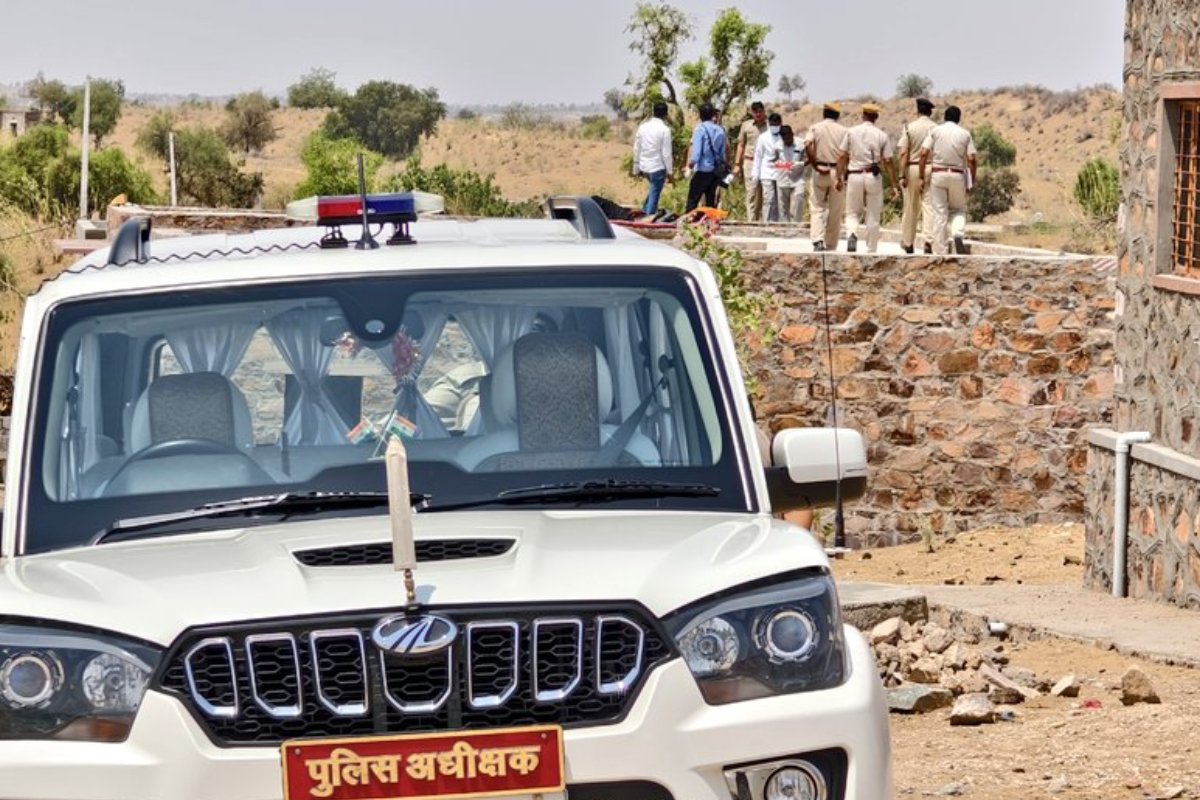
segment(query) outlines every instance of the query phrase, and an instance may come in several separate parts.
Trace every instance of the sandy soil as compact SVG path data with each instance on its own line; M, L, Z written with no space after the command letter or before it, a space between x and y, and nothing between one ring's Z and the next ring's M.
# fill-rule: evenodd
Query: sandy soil
M1030 797L1133 799L1200 796L1200 744L1193 731L1200 714L1200 671L1161 665L1077 643L1052 640L1015 644L998 641L1015 666L1025 667L1052 683L1072 672L1084 683L1080 696L1072 699L1044 696L1012 708L1015 720L972 728L949 726L949 709L920 716L891 715L896 793L900 796L961 796L983 800L1007 800ZM834 563L839 580L921 584L1080 584L1083 526L1058 525L1027 528L982 530L936 542L931 553L923 543L855 552ZM1122 706L1119 699L1120 676L1134 663L1147 674L1163 702L1159 705ZM1081 706L1087 700L1100 701L1096 709Z

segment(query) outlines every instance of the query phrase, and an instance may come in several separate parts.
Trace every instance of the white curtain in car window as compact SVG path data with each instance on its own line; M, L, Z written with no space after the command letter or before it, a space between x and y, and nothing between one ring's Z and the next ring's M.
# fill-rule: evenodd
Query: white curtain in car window
M295 405L285 421L284 428L289 445L346 444L347 429L331 400L324 392L322 382L329 369L334 349L323 344L320 335L323 323L329 315L325 309L293 309L269 320L266 327L274 344L294 374L300 393Z
M679 396L682 365L676 362L676 366L664 373L660 368L664 355L666 363L673 363L675 356L672 350L667 329L668 324L659 305L651 304L649 311L649 341L650 363L652 378L657 389L656 402L660 409L655 418L657 429L657 441L664 464L688 465L688 449L686 440L677 433L683 428L678 405L672 403L671 397ZM667 387L659 386L665 376Z
M642 337L633 307L622 306L617 308L606 308L603 313L609 365L614 378L615 405L622 421L634 413L648 390L648 382L644 377L644 360L641 347Z
M195 326L167 332L166 337L168 344L185 372L216 372L228 377L234 372L244 356L257 329L257 325L252 323L227 322L214 326Z
M79 475L100 461L100 438L102 430L100 371L101 373L99 338L96 334L86 334L81 340L77 358L77 390L72 401L78 404L77 408L68 410L78 417L71 425L78 424L79 430L72 430L73 437L81 441L71 442L71 448L82 444L82 453L76 468Z
M448 314L443 310L423 306L418 312L423 328L404 332L413 337L417 350L417 356L408 373L409 379L402 381L393 407L417 426L417 438L424 439L449 438L449 434L435 410L428 404L418 389L417 378L428 361L446 325ZM395 372L393 341L372 350L394 376ZM412 333L421 333L420 337L415 337Z
M537 313L537 309L526 307L500 306L472 306L454 309L454 315L475 346L489 373L493 371L497 357L504 348L532 330ZM482 431L484 413L476 413L467 429L466 435L476 435Z

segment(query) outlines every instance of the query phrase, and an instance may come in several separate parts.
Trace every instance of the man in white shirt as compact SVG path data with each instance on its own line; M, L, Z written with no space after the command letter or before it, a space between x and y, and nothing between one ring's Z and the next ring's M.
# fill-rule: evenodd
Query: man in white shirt
M758 137L754 148L751 174L761 188L763 201L762 220L766 222L777 222L780 218L780 210L777 189L777 172L776 163L782 161L781 114L771 113L768 117L768 129Z
M648 194L642 208L643 212L648 215L653 215L657 212L659 200L665 182L672 171L672 133L665 121L668 111L666 102L656 102L653 107L653 116L638 127L635 138L633 158L634 176L645 176L649 183Z
M933 232L934 241L933 250L935 254L949 254L948 234L953 237L955 253L966 254L964 239L966 219L967 196L975 184L977 154L971 133L960 126L961 110L953 105L946 108L943 123L934 127L927 135L921 147L919 163L921 185L929 184L931 204L934 213Z

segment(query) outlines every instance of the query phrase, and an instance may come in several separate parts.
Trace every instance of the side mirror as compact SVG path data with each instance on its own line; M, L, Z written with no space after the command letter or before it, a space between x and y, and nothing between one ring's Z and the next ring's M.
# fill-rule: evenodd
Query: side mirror
M772 441L772 466L765 471L773 511L777 512L833 504L840 493L841 500L857 499L865 493L867 482L867 467L865 443L860 432L847 428L799 428L780 431Z

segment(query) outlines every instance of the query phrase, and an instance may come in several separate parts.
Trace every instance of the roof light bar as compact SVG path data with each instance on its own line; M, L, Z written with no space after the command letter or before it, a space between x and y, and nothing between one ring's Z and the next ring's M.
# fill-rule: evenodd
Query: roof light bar
M388 245L409 244L415 243L408 231L408 224L417 220L418 198L411 193L367 195L363 198L356 195L313 197L288 203L286 214L289 218L316 223L330 229L320 242L323 248L335 248L346 247L348 243L340 231L342 225L362 224L365 218L367 224L393 224L393 234L387 241ZM366 204L365 215L363 205L365 199Z

